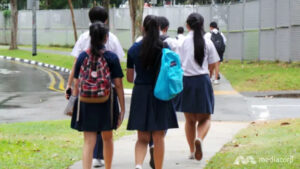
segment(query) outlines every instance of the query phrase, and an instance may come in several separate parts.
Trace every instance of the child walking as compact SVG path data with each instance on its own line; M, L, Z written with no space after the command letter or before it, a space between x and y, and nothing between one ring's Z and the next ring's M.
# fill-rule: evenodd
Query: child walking
M74 70L74 87L73 96L78 96L74 109L71 122L71 127L79 131L83 131L84 138L83 153L83 169L90 169L92 164L93 152L95 145L98 132L101 132L103 141L105 166L106 169L111 169L113 153L113 135L112 130L120 126L124 118L125 108L123 88L122 79L123 75L119 60L116 54L105 50L105 44L108 38L108 30L102 22L94 22L90 27L91 44L89 49L81 53L77 59ZM119 114L112 111L118 111L118 105L114 104L116 98L112 98L114 90L117 94L120 104L121 109L118 122L114 123L113 118L113 114ZM112 90L111 81L115 84L115 89Z
M184 72L183 85L184 88L182 93L178 97L176 108L178 112L184 112L186 121L185 126L186 137L190 148L190 159L201 160L203 155L202 150L202 142L206 135L210 127L210 118L214 110L214 99L213 90L209 75L209 70L213 70L215 63L219 62L219 57L214 45L210 39L204 38L204 30L203 26L204 20L202 16L197 13L191 13L187 19L187 28L189 32L182 44L179 50L179 54L181 58L182 68Z
M138 130L137 134L138 136L135 148L135 159L136 169L142 169L143 162L146 154L149 141L152 135L154 143L154 161L156 169L162 169L164 156L164 142L165 130L172 128L178 128L177 118L175 112L172 101L163 101L159 100L154 97L154 88L158 71L160 67L160 62L162 54L162 50L164 46L162 41L160 39L159 24L158 17L149 14L144 20L143 24L144 36L142 40L133 44L133 46L128 50L127 69L127 79L130 83L134 81L134 85L132 96L128 126L128 130ZM134 79L134 69L136 72L136 78Z

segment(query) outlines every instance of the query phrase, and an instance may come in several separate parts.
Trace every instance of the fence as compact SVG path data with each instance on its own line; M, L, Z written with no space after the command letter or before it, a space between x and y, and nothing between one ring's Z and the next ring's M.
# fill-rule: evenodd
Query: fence
M253 60L263 60L300 61L300 0L245 0L244 2L231 4L218 4L202 6L186 7L168 7L146 8L144 11L144 16L151 14L165 16L169 19L170 23L169 34L173 37L178 26L185 26L185 22L188 15L193 12L197 12L203 15L205 19L205 27L208 31L210 21L218 21L220 28L227 37L228 41L225 56L228 59ZM42 10L37 12L37 24L38 44L45 45L55 44L62 45L74 45L74 40L70 12L69 10ZM132 43L130 29L130 16L128 8L122 8L116 9L114 8L110 10L110 28L119 38L124 48L128 49ZM31 11L19 11L19 21L18 44L31 44L31 30L32 16ZM74 11L78 32L80 34L87 30L89 25L88 14L88 9L79 9ZM0 15L0 43L9 43L10 38L9 23L5 24L5 19Z

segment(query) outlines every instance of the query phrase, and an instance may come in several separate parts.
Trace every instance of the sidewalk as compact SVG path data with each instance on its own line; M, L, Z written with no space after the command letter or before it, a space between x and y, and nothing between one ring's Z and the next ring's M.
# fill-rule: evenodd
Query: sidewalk
M180 122L180 128L176 129L168 130L165 142L166 147L165 152L164 169L197 169L204 168L207 162L221 149L223 145L230 141L235 134L241 129L246 127L249 123L241 122L219 122L213 121L211 127L211 128L204 142L203 149L204 155L203 159L199 162L194 160L188 160L189 151L187 142L185 137L184 126L184 122ZM114 143L115 147L114 155L114 159L112 169L134 169L134 148L136 139L136 135L132 135L130 136L126 136L122 138ZM149 165L149 154L148 152L146 158L144 162L143 169L151 169ZM79 161L68 169L82 169L82 161Z

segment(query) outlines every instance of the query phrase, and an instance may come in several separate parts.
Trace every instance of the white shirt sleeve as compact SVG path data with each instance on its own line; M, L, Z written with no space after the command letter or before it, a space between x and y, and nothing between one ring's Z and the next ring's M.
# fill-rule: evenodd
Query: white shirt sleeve
M166 38L164 42L166 42L169 46L171 49L172 50L177 53L179 53L178 49L180 45L179 46L179 42L175 39L171 38L167 38L167 40Z
M113 52L118 56L120 60L125 56L125 54L121 45L118 39L114 34L110 33L109 32L109 37L108 41L106 45L107 50L109 50Z
M223 37L224 44L226 44L227 40L225 35L221 32L221 36Z
M217 51L213 43L210 39L206 39L206 43L208 52L208 64L212 64L218 62L220 59Z
M71 53L71 55L75 57L75 58L79 58L78 57L83 50L84 50L82 46L83 40L82 41L82 37L81 35L75 44Z
M208 32L206 34L205 32L204 38L207 39L211 39L211 34L212 33Z

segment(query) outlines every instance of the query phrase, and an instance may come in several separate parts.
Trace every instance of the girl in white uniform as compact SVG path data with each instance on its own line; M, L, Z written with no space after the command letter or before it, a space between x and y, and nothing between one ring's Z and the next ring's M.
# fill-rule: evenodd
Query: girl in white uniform
M176 109L180 112L184 112L186 121L185 125L186 137L191 151L190 160L195 158L198 160L202 160L202 141L205 137L210 127L210 118L214 110L214 99L213 90L209 76L209 73L220 59L212 41L203 37L204 33L203 25L204 21L203 17L197 13L191 13L187 19L187 28L189 32L187 36L179 50L179 53L181 57L182 67L184 71L184 76L183 80L184 86L183 92L179 95L176 101Z

